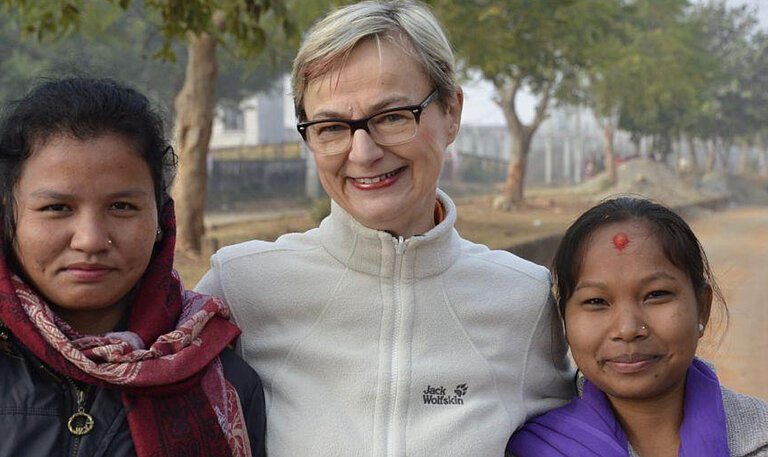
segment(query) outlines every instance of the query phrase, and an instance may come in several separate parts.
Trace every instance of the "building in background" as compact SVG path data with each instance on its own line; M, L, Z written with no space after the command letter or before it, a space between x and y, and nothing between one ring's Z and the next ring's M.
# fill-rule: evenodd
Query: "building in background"
M269 91L256 94L241 101L237 107L225 106L218 106L214 120L210 145L211 151L269 144L298 143L301 139L296 130L293 112L293 105L287 77L281 77Z
M226 211L245 209L254 201L273 199L303 199L306 192L306 153L295 125L292 100L289 93L287 76L276 81L269 91L256 94L240 102L236 107L221 105L217 109L213 125L208 162L208 186L207 207L212 210Z

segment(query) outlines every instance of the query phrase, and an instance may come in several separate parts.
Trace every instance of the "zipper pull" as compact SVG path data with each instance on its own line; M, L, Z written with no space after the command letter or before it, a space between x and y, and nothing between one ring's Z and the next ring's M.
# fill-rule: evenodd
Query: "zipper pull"
M401 236L397 237L399 238L393 238L393 240L395 244L396 249L396 253L400 255L404 253L407 244L407 240L405 239Z
M0 351L10 354L12 354L16 351L13 350L12 343L10 340L10 333L8 329L0 318Z
M75 382L70 379L70 382L73 387L76 394L77 410L68 420L67 425L69 432L76 436L81 436L87 434L93 429L94 423L93 417L85 411L85 404L87 391L78 387Z

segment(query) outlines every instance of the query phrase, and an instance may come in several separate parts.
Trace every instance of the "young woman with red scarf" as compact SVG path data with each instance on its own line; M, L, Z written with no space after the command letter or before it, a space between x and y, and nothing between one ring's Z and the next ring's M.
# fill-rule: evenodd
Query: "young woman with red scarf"
M176 157L164 138L161 120L144 96L111 80L72 78L44 82L9 108L0 129L0 204L2 251L0 258L0 413L0 456L264 456L264 396L258 375L228 349L241 331L229 321L229 309L218 299L184 290L172 267L175 233L173 206L167 192Z

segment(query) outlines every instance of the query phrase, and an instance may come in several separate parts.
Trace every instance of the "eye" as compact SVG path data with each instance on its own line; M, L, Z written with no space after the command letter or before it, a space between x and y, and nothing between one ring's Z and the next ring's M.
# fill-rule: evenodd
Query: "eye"
M330 133L337 132L343 129L342 125L340 124L328 124L330 125L325 125L320 129L320 133Z
M110 209L112 210L123 211L131 211L139 209L134 204L126 202L115 202L110 205Z
M375 124L379 127L395 126L409 121L412 116L409 116L409 112L405 111L396 111L392 112L384 113L374 118Z
M340 123L323 123L312 126L315 134L319 137L335 137L341 134L346 132L349 128L346 124Z
M589 308L600 308L607 307L609 304L605 299L597 297L592 297L594 298L589 298L583 301L582 305Z
M399 122L404 120L407 118L399 112L392 112L394 113L389 113L382 117L380 121L391 123Z
M670 297L672 294L671 292L664 290L654 290L646 295L646 299L649 300L658 300L656 301Z
M53 204L47 205L41 208L40 207L40 211L53 212L61 212L70 211L71 209L68 205L64 204L56 203L58 204Z

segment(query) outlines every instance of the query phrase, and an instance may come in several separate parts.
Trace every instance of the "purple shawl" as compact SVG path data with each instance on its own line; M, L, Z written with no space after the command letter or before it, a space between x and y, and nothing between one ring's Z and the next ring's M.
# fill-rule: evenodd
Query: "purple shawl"
M588 381L585 381L582 396L574 399L568 404L532 419L513 435L508 444L507 451L518 457L628 457L629 445L626 435L617 419L605 394ZM688 370L685 388L683 419L680 432L681 442L678 457L695 457L699 456L726 457L730 455L727 441L726 420L719 381L713 371L702 361L695 359Z

